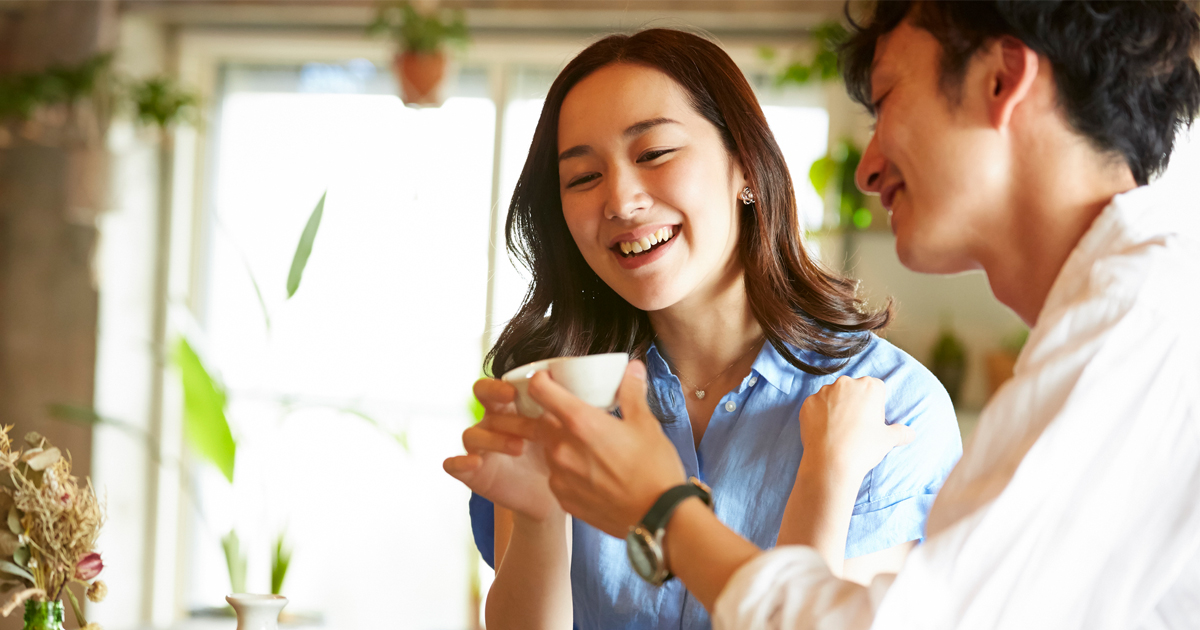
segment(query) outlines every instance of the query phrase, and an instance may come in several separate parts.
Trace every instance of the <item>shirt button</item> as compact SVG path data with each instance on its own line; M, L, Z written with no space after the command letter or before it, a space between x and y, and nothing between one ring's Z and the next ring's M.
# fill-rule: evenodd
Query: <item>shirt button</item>
M750 378L749 383L750 386L755 386L758 380L759 379L755 376L754 376Z
M735 402L731 401L725 402L724 408L727 412L731 412L735 411L737 406Z

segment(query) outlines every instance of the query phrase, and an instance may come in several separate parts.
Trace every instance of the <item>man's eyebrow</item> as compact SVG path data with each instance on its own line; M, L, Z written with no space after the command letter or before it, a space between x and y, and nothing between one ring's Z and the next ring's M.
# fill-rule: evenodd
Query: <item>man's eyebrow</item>
M623 133L623 137L630 138L638 136L646 132L652 128L664 124L680 124L677 120L664 117L659 117L638 122L627 128ZM577 145L561 152L558 157L559 162L569 159L583 156L591 152L592 148L588 145Z

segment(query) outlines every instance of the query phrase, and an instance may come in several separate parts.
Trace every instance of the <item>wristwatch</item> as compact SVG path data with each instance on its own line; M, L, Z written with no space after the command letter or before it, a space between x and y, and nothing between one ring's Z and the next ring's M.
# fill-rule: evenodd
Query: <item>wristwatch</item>
M700 497L711 509L712 505L712 496L711 489L696 477L691 477L688 483L673 487L662 494L647 513L640 523L631 527L626 537L628 557L636 573L653 586L659 586L673 576L667 568L663 552L663 540L666 525L675 509L686 499L692 497Z

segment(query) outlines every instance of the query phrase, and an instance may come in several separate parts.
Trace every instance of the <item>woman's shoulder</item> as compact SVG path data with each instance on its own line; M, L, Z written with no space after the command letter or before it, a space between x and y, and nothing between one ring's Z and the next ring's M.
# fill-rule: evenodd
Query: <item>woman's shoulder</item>
M841 376L848 376L852 378L873 377L882 380L887 386L889 414L906 416L916 413L931 411L950 420L954 419L953 406L945 389L935 376L920 361L887 340L872 333L865 333L869 338L864 348L846 361L841 367L824 378L830 382Z

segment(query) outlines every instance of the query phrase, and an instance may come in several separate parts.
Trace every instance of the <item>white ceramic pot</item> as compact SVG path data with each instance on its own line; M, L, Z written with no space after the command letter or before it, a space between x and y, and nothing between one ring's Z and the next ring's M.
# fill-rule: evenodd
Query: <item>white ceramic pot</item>
M234 608L238 621L236 630L278 630L278 619L281 611L288 602L287 598L277 595L241 594L226 595L227 602Z

